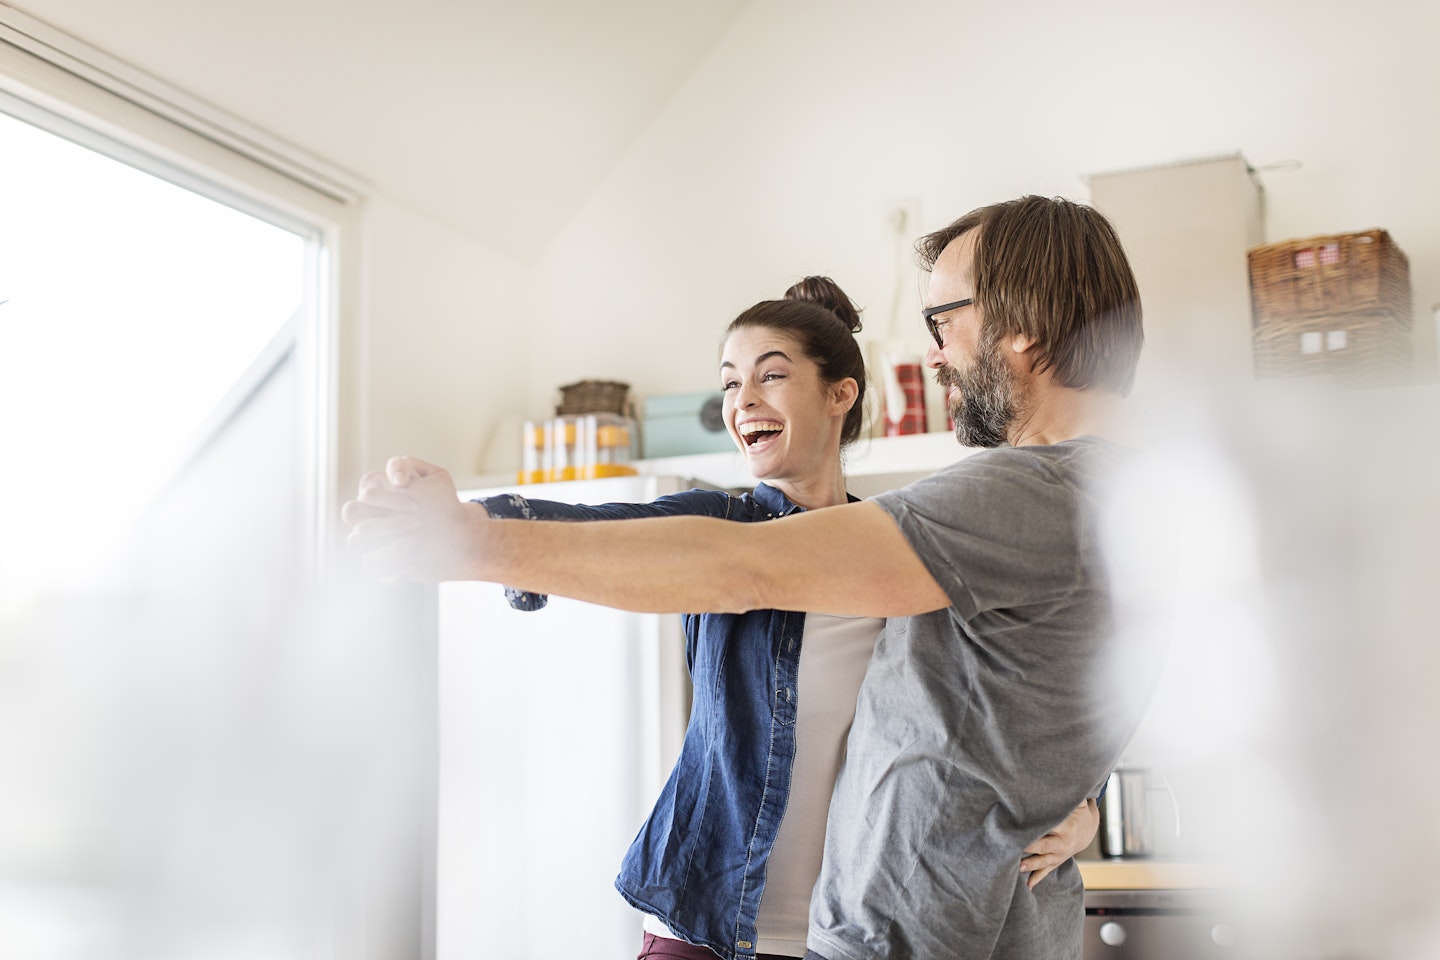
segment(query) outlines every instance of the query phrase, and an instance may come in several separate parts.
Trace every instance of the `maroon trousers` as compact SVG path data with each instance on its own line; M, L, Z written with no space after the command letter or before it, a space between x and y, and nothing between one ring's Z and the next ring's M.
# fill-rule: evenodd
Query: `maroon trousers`
M637 960L718 960L718 956L708 948L688 943L680 940L656 936L646 931ZM757 960L796 960L796 958L788 958L770 954L757 954Z

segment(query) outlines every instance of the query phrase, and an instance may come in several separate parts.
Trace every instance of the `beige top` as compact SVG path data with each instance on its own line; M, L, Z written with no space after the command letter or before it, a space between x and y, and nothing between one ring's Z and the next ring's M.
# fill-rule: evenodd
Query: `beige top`
M757 952L792 957L805 956L811 894L820 870L830 798L844 755L859 689L884 620L813 613L806 616L797 678L796 743L788 803L767 864L765 889L757 913ZM646 915L643 928L654 935L678 939L660 920Z
M797 685L796 749L788 803L767 866L766 884L757 914L757 952L796 957L804 956L811 895L820 870L830 798L843 760L859 689L877 639L884 626L884 619L807 614L802 642Z

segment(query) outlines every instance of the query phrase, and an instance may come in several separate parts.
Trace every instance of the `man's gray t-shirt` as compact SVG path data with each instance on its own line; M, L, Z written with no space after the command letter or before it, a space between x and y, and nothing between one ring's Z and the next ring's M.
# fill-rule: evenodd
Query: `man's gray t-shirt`
M812 900L809 947L830 960L1079 959L1083 918L1083 891L1077 867L1070 861L1030 892L1018 868L1024 847L1057 825L1088 796L1095 796L1136 725L1134 700L1109 697L1095 675L1111 633L1111 602L1102 567L1096 522L1097 486L1124 455L1124 448L1087 436L1060 444L984 450L908 487L876 496L951 600L950 608L887 622L862 686L846 759L830 808L823 869Z

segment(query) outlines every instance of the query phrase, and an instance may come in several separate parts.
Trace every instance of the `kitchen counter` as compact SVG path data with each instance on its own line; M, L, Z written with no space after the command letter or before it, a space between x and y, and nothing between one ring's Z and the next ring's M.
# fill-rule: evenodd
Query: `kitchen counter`
M1226 871L1220 864L1158 860L1092 860L1078 859L1078 863L1086 890L1204 889L1215 889L1227 886Z

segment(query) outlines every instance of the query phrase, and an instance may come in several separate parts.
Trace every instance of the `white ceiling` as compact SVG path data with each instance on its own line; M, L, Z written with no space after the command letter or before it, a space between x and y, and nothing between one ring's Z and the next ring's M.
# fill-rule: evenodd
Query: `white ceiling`
M501 251L527 260L566 221L729 26L747 0L247 0L242 4L205 0L8 0L7 4L354 173L378 191Z

